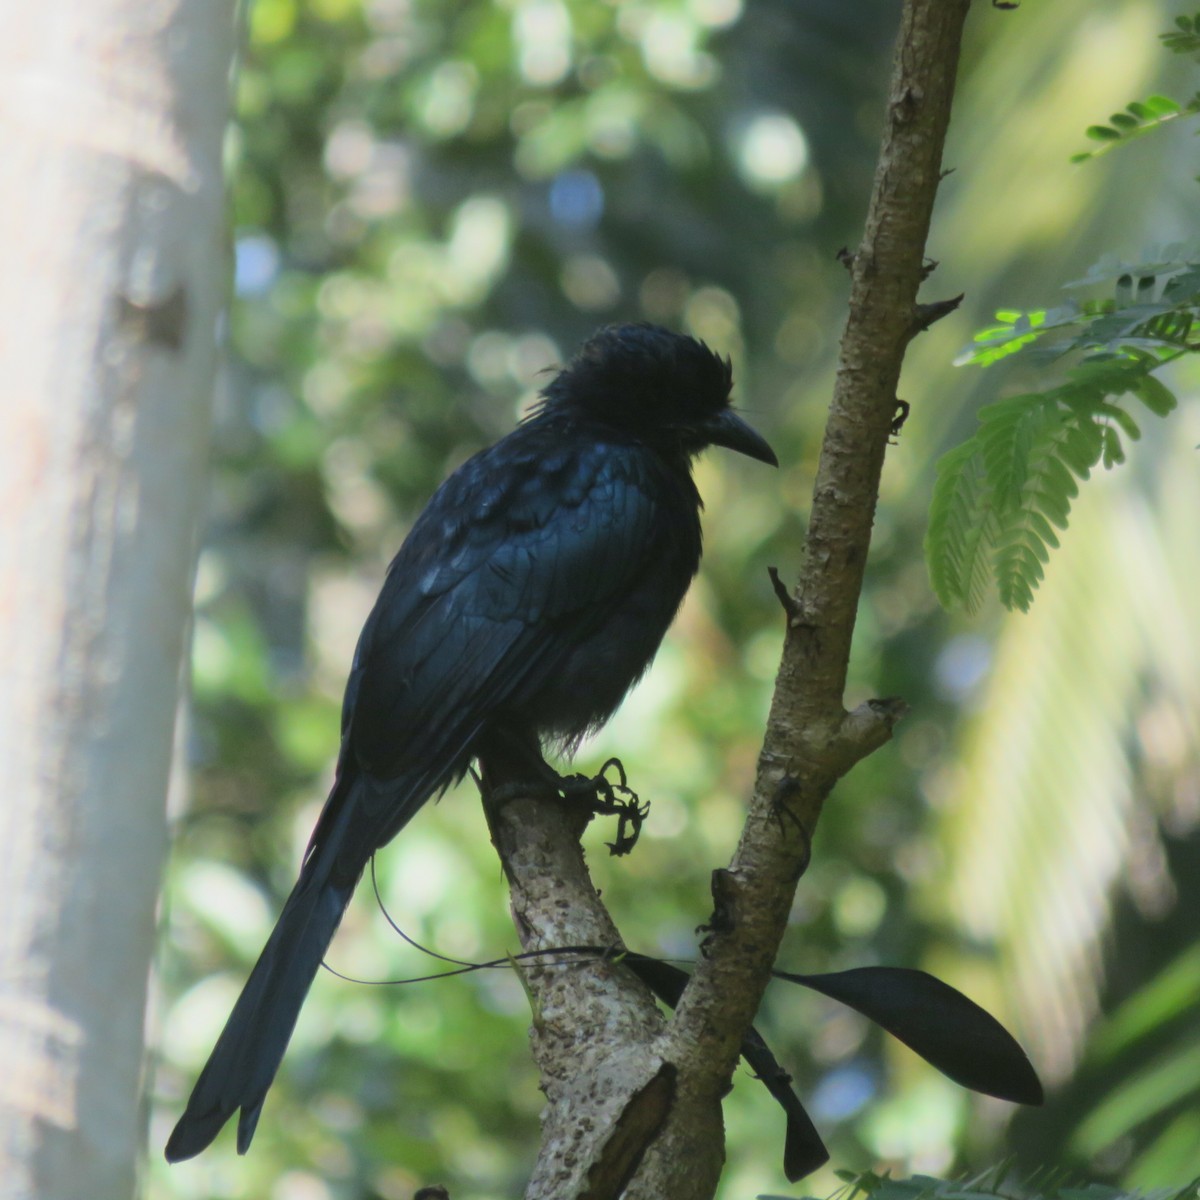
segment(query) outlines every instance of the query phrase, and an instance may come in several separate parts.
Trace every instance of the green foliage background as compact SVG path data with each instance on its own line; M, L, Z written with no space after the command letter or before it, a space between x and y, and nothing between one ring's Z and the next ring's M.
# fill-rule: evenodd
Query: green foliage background
M527 1002L506 971L395 988L318 979L249 1156L238 1160L227 1137L197 1161L166 1169L160 1147L286 892L331 774L342 684L360 624L409 521L450 468L510 428L545 376L597 324L643 318L691 330L734 358L738 401L778 449L780 473L712 454L697 471L707 504L705 568L652 672L579 762L587 768L618 752L654 811L635 855L610 862L601 829L590 834L595 875L631 947L686 957L709 910L708 874L727 860L739 825L780 645L780 616L764 568L794 574L846 287L836 250L857 240L873 164L896 5L784 0L506 0L258 0L249 11L229 148L236 270L217 420L209 532L198 575L192 703L185 733L189 775L166 892L161 1015L146 1184L150 1197L400 1198L440 1180L457 1200L517 1196L536 1145L539 1095L526 1050ZM934 237L930 296L968 292L967 306L916 344L901 389L914 411L888 463L849 697L900 693L914 706L895 743L858 768L827 809L781 966L808 972L880 962L931 966L1008 1021L1054 1086L1047 1112L1004 1129L1010 1112L972 1101L833 1004L776 984L761 1021L842 1167L951 1172L1009 1151L1107 1178L1166 1185L1200 1172L1199 1072L1179 1069L1200 1046L1195 1015L1198 625L1186 602L1197 579L1195 413L1136 446L1124 482L1086 489L1029 618L949 618L938 609L920 557L936 456L967 434L979 403L1031 382L947 365L997 306L1032 306L1101 255L1187 234L1194 146L1172 129L1084 168L1066 162L1095 113L1170 84L1154 37L1174 13L1145 0L1066 0L975 12ZM454 957L492 957L514 947L503 884L470 786L426 810L378 862L389 911L418 940ZM728 1198L782 1190L782 1114L744 1072L728 1102ZM427 974L438 967L392 935L364 886L329 956L337 970L371 981ZM1156 1062L1175 1067L1172 1085L1141 1079Z

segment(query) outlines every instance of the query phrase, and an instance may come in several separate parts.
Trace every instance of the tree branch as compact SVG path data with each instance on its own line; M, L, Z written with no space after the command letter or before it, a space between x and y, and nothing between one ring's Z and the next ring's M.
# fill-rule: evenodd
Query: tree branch
M736 1062L741 1034L754 1017L773 964L824 801L837 781L858 761L887 741L905 706L899 701L877 701L846 714L843 698L852 637L865 568L884 455L896 408L896 390L905 349L921 324L916 295L923 276L924 250L937 187L968 0L907 0L893 64L886 123L863 240L850 262L851 292L834 393L816 478L804 563L793 600L804 621L790 620L751 805L742 837L722 885L722 904L728 916L714 931L668 1032L664 1058L680 1067L679 1090L719 1098ZM669 1157L688 1132L669 1122L653 1151ZM650 1196L651 1190L634 1190L629 1195Z
M492 798L528 777L519 765L494 756L484 759L482 788L492 836L509 882L513 918L524 951L581 945L610 948L611 956L563 963L561 955L550 955L546 964L522 968L533 1011L531 1045L547 1104L542 1116L542 1144L526 1200L561 1200L566 1197L616 1197L663 1120L674 1088L674 1072L653 1051L666 1023L646 986L615 960L625 947L588 874L580 838L590 818L584 807L544 795L517 796L497 804Z
M542 1153L526 1196L694 1200L713 1194L724 1158L720 1104L773 965L824 800L853 765L888 740L905 707L899 700L872 701L847 714L843 706L847 667L884 458L897 407L896 389L906 344L931 320L917 300L968 0L908 0L904 8L890 86L886 125L862 244L850 260L850 308L818 471L802 573L794 595L787 598L787 634L752 801L743 833L729 868L714 875L719 911L697 969L672 1020L665 1024L642 984L613 962L531 970L527 976L535 1007L534 1045L549 1103L544 1119ZM559 804L530 798L507 804L494 818L495 841L512 885L514 915L525 948L561 944L618 944L618 935L587 876L574 825Z

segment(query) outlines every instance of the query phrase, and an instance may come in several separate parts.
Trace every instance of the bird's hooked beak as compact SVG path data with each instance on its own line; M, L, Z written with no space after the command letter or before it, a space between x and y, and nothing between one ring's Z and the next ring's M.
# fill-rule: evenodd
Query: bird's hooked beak
M726 408L703 424L702 431L708 443L727 448L772 466L779 467L778 459L768 443L732 409Z

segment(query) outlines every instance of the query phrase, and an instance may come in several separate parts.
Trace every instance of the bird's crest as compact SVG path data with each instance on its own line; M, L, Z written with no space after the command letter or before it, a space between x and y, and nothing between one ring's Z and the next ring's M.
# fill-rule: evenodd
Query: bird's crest
M697 339L648 324L609 326L591 337L543 391L536 413L568 412L590 416L643 435L658 430L685 430L706 420L728 407L732 384L732 364Z

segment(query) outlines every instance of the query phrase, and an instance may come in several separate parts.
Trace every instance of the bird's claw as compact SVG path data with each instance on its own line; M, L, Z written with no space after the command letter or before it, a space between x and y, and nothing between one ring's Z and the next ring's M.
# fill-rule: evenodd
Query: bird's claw
M643 803L635 792L628 787L626 772L620 760L614 757L605 762L595 777L576 775L562 779L561 792L564 799L586 798L594 815L617 816L618 820L615 841L607 843L611 855L622 856L629 853L638 840L642 825L649 812L649 802ZM607 773L611 768L616 771L619 782L613 783L608 780Z

